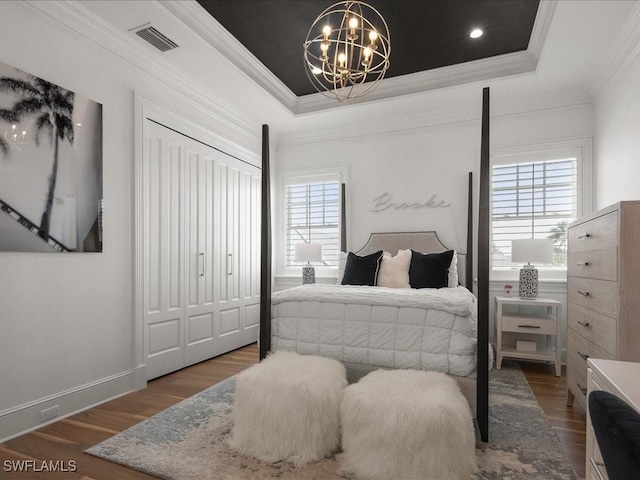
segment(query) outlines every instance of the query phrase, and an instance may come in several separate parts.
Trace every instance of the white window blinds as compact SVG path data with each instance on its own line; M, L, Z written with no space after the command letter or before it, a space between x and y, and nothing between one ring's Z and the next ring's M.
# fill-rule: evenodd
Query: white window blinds
M512 268L516 265L511 262L511 241L516 239L539 238L551 238L554 243L553 265L539 266L540 269L566 266L567 238L567 224L577 219L578 203L578 159L569 157L543 161L521 162L514 164L497 165L492 167L492 249L491 256L493 269Z
M322 256L323 260L320 266L337 267L338 263L340 231L340 185L338 181L325 181L293 182L285 184L285 267L290 267L298 265L294 260L294 251L296 243L317 243L322 244Z

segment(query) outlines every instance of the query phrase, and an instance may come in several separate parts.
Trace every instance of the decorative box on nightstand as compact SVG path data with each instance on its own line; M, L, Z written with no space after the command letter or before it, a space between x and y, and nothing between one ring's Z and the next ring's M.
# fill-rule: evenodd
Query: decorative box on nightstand
M550 361L555 363L556 376L561 376L561 351L559 347L560 323L562 308L562 303L556 300L543 298L524 299L517 297L495 296L496 355L496 368L500 370L503 357L513 358ZM553 348L532 351L532 343L536 341L537 336L553 336L554 343ZM517 334L518 340L521 344L521 350L511 346L503 345L503 335L506 331ZM507 305L531 307L528 312L507 312L503 307Z

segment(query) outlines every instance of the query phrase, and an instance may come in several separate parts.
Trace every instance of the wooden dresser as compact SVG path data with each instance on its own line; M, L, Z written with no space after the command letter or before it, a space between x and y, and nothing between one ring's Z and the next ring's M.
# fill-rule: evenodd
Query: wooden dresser
M640 201L629 201L618 203L571 223L568 228L568 254L567 315L568 331L567 372L567 404L572 406L575 399L582 408L586 410L587 381L587 358L640 362Z

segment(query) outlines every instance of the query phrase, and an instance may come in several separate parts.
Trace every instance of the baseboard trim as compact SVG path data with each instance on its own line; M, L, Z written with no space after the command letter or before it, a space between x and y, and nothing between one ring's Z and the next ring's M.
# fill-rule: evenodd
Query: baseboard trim
M92 382L52 395L5 410L0 413L0 443L11 439L60 420L80 412L144 387L140 387L139 379L143 378L146 386L145 366L129 371L124 372ZM59 414L49 420L42 421L40 417L41 411L58 405Z

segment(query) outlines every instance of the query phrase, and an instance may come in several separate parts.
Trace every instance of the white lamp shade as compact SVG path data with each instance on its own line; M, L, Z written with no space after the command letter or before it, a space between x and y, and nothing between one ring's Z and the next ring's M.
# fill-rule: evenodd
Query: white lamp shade
M322 244L306 243L299 243L295 245L295 262L320 262L322 259Z
M512 241L511 261L514 263L552 263L553 259L553 241L550 239L522 239Z

